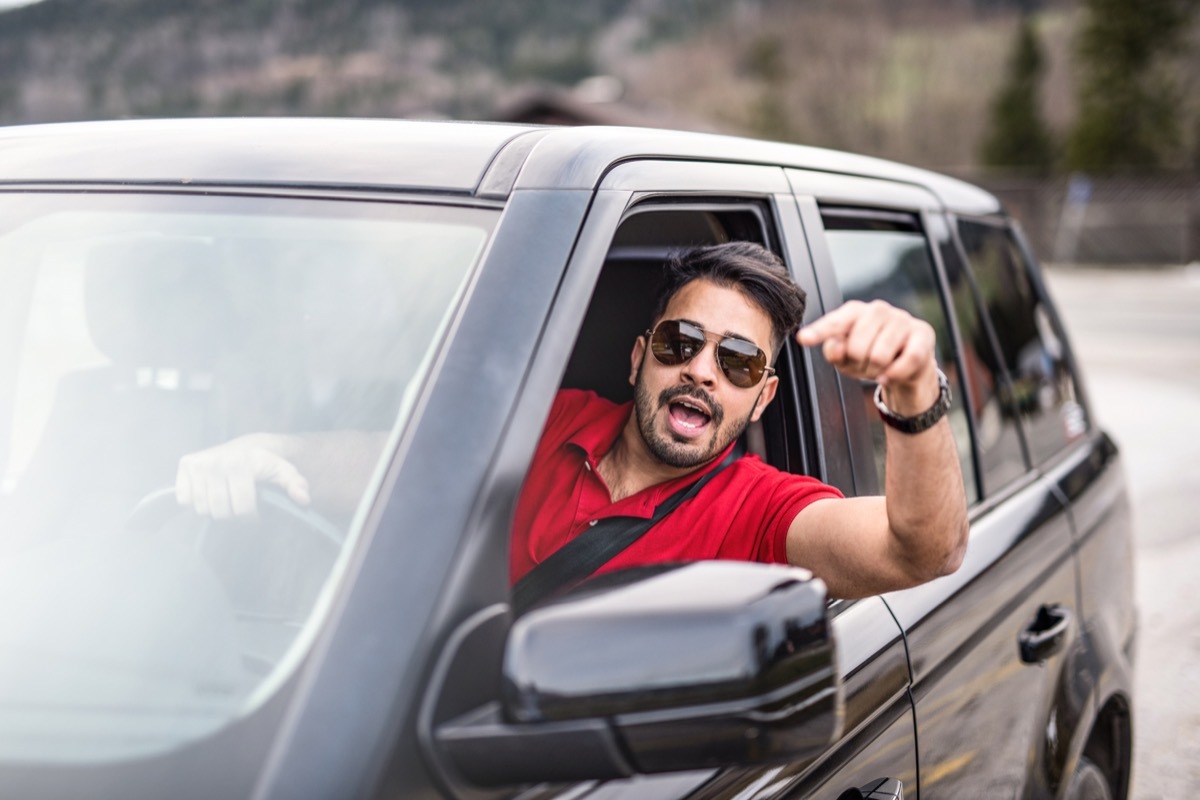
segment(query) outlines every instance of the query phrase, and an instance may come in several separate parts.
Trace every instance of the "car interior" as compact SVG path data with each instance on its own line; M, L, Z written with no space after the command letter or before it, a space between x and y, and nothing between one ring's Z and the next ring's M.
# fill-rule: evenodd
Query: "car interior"
M387 273L371 263L343 264L337 282L252 240L135 234L89 241L65 271L80 293L83 324L72 335L69 357L45 366L42 381L53 381L43 420L25 426L38 434L10 487L0 499L0 519L12 533L5 543L13 548L67 537L102 538L137 528L163 532L174 541L187 542L210 563L237 607L245 663L254 673L265 674L286 649L312 605L340 547L342 518L331 523L313 513L260 501L264 525L256 518L212 524L180 511L172 490L180 458L256 430L313 430L324 424L386 428L394 415L402 385L380 365L395 365L384 355L395 350L397 311ZM320 347L334 354L324 358L354 396L335 398L344 416L328 422L294 401L301 366L316 362ZM39 303L31 327L44 329L60 306ZM338 242L329 242L321 252L309 241L310 258L329 262ZM65 495L74 502L58 504L47 499ZM259 566L266 562L282 567L265 573ZM53 286L49 268L39 280ZM9 452L0 452L0 465L9 463Z
M209 395L212 371L221 351L232 345L235 328L228 320L234 312L212 266L219 260L211 245L198 241L181 242L118 240L98 244L89 250L83 265L83 302L90 341L106 362L65 372L57 385L41 439L25 471L18 496L38 500L60 483L70 486L76 502L40 519L48 530L95 528L119 524L140 499L171 480L179 455L208 446ZM92 469L97 462L106 465L102 472Z

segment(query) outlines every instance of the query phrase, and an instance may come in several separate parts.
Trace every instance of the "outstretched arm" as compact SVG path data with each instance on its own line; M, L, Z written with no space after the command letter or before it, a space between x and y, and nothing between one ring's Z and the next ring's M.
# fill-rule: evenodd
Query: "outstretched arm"
M954 571L962 563L968 536L965 490L958 455L948 420L944 417L926 431L909 435L887 427L885 496L818 501L803 509L790 525L787 541L788 561L809 568L826 582L833 597L860 597L912 586ZM851 301L799 331L797 341L804 346L821 345L826 359L843 374L859 380L875 380L884 387L884 404L898 416L917 416L932 407L940 396L932 326L882 301L867 303Z
M249 434L214 447L185 456L180 460L176 481L176 498L181 505L192 507L196 513L220 519L256 513L257 483L278 485L297 504L306 506L315 501L319 506L340 510L351 510L358 501L374 469L386 438L386 433L347 430L290 435L266 433Z

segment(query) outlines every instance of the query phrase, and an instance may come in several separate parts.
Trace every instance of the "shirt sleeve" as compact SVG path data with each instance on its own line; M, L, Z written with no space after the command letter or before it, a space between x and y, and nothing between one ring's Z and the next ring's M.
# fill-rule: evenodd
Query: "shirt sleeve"
M764 535L758 544L757 559L764 562L784 564L788 563L786 543L788 531L794 518L808 505L818 500L835 498L840 499L845 497L838 489L812 477L781 472L776 472L767 476L770 486L763 489L766 499Z

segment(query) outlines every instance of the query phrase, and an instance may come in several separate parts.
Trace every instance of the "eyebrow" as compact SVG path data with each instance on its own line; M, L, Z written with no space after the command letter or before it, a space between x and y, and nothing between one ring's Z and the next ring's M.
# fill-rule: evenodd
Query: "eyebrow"
M760 348L760 346L751 338L731 330L727 330L720 334L723 338L733 338L741 340ZM694 320L680 317L678 320L692 325L706 332L711 332L700 323Z

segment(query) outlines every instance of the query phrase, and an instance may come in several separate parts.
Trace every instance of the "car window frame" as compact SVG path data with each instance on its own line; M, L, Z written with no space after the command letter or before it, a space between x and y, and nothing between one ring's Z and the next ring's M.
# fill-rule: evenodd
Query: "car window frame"
M1085 446L1085 442L1094 438L1099 429L1092 412L1092 407L1079 363L1065 322L1045 280L1043 266L1037 257L1019 221L1011 216L1004 220L1005 226L1022 260L1021 268L1025 270L1032 288L1038 297L1062 349L1062 360L1069 370L1077 401L1083 409L1085 416L1085 430L1069 442L1054 455L1033 466L1043 473L1051 470L1068 459L1070 454Z
M845 300L833 263L832 254L825 239L821 211L823 205L868 209L912 215L922 224L925 211L941 212L941 205L937 197L923 187L881 179L852 176L840 176L789 168L788 173L805 223L819 294L825 309L835 309ZM882 494L883 487L878 486L874 450L868 425L867 411L858 397L861 393L859 382L835 372L837 388L843 410L853 479L853 492L857 495ZM944 309L946 304L944 279L934 246L930 246L931 260L938 273L938 285ZM959 341L955 340L955 356L961 359ZM957 331L957 322L948 314L952 330ZM813 360L825 364L824 358ZM972 434L972 449L976 443Z
M930 230L940 219L927 209L922 210L884 209L864 204L826 203L818 200L818 209L821 215L821 236L825 236L830 229L826 227L826 217L872 220L896 226L920 237L924 244L926 257L930 268L933 287L949 339L948 347L953 365L959 377L952 385L952 392L963 410L968 440L963 451L969 461L974 492L970 505L978 503L983 494L979 476L980 457L974 418L970 412L971 402L970 388L965 367L958 321L951 307L950 294L939 250ZM872 465L877 464L876 442L870 428L878 426L867 411L862 417L863 423L867 424ZM872 481L872 470L868 469L863 477L865 494L882 494L884 490L877 477ZM861 384L857 389L852 381L847 380L842 383L842 390L861 394ZM844 300L842 286L835 273L836 291L840 300Z
M1000 232L1008 239L1020 261L1015 267L1023 272L1062 349L1061 360L1069 372L1076 402L1083 411L1084 430L1073 437L1068 437L1056 452L1039 460L1030 441L1028 415L1010 406L1011 413L1017 418L1027 472L1042 474L1053 469L1095 437L1098 430L1085 384L1066 327L1042 274L1042 268L1022 230L1018 221L1008 216L984 216L960 213L948 215L954 241L973 292L977 309L987 331L1011 397L1012 379L997 335L961 236L960 224L964 222L987 227Z

